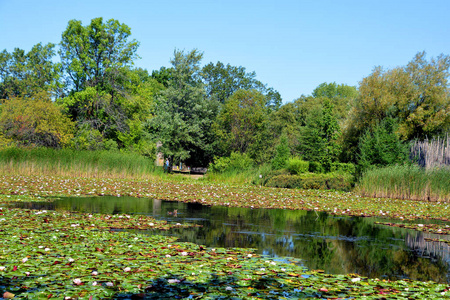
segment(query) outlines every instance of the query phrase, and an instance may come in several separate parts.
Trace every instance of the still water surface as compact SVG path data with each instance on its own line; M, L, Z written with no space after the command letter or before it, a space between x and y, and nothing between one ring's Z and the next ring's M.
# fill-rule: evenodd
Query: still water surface
M28 207L43 209L58 209L92 213L121 214L142 214L177 223L195 223L203 226L190 229L177 229L155 233L143 232L145 234L161 234L179 237L183 241L187 241L212 247L238 247L255 248L259 253L275 257L292 257L301 258L304 266L310 269L320 269L328 273L339 274L356 273L366 277L393 279L406 278L425 281L450 282L450 247L444 243L429 243L424 240L426 234L406 229L389 227L375 224L376 218L340 217L312 211L299 211L275 209L254 209L214 206L213 207L190 203L171 202L141 198L104 196L84 198L66 198L50 203L28 203ZM177 215L168 215L177 209Z

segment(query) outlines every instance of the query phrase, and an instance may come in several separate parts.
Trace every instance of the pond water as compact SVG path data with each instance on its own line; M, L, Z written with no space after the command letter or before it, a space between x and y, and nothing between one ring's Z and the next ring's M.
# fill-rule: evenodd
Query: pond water
M77 197L58 200L52 203L37 203L17 204L23 207L39 209L56 209L94 213L117 214L121 213L150 215L156 218L178 223L196 223L204 226L190 229L177 229L155 233L149 232L141 232L145 234L159 234L175 236L182 240L213 247L238 247L255 248L259 253L275 257L293 257L302 259L302 264L308 268L315 270L319 269L331 274L343 274L354 273L373 278L397 279L406 278L423 281L450 282L450 247L444 243L430 243L423 240L427 235L421 232L375 224L376 218L343 217L309 211L301 211L274 209L255 209L228 207L212 207L191 203L171 202L141 198L104 196L84 198ZM177 209L177 216L167 214Z

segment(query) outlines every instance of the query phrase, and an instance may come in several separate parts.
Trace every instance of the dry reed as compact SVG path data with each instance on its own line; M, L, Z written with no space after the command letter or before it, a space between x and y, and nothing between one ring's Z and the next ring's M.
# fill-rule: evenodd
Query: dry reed
M450 141L448 133L446 137L429 140L421 141L415 141L411 146L410 152L410 156L412 160L417 162L419 166L423 167L427 169L444 166L450 166Z

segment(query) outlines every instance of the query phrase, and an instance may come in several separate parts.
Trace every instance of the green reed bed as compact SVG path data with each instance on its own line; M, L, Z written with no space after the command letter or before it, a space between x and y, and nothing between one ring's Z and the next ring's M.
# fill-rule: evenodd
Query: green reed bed
M363 175L357 187L358 192L365 196L376 197L384 197L402 199L422 200L429 201L441 201L450 202L450 168L446 167L426 169L411 165L403 165L401 166L392 166L381 168L376 168L366 171Z
M16 148L9 148L0 150L0 174L7 174L38 175L54 175L84 177L130 178L150 178L156 171L153 160L141 156L133 153L124 153L116 151L81 151L70 149L61 149L39 148L26 149Z

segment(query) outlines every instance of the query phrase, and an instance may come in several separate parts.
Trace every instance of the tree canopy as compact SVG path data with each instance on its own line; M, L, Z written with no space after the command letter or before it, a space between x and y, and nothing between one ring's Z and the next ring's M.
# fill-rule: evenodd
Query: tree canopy
M202 160L208 159L212 155L212 151L210 137L210 129L217 110L216 102L206 99L205 91L200 78L200 61L204 55L195 49L186 53L183 51L175 50L174 57L171 61L172 67L172 77L166 89L161 92L157 99L154 117L148 120L146 126L148 131L153 134L155 140L161 141L161 146L159 150L169 158L171 163L176 162L185 161L197 163L202 163Z
M175 49L170 66L152 70L135 67L139 42L132 38L130 27L113 19L94 18L85 26L78 20L70 20L62 35L59 45L38 43L28 52L18 48L10 52L3 50L0 55L0 147L8 143L25 146L72 147L76 149L133 151L154 159L157 149L173 163L181 162L193 166L206 166L213 161L224 162L239 158L258 164L273 163L274 169L283 166L287 157L292 156L299 160L321 163L327 170L336 162L354 162L361 166L391 164L404 160L406 147L409 141L446 135L450 130L449 55L443 55L427 60L425 52L419 52L407 65L389 69L377 67L356 86L324 82L318 85L310 95L302 95L294 101L284 104L278 91L257 79L256 71L248 72L244 66L234 66L219 61L202 64L203 53L196 49L189 51Z

